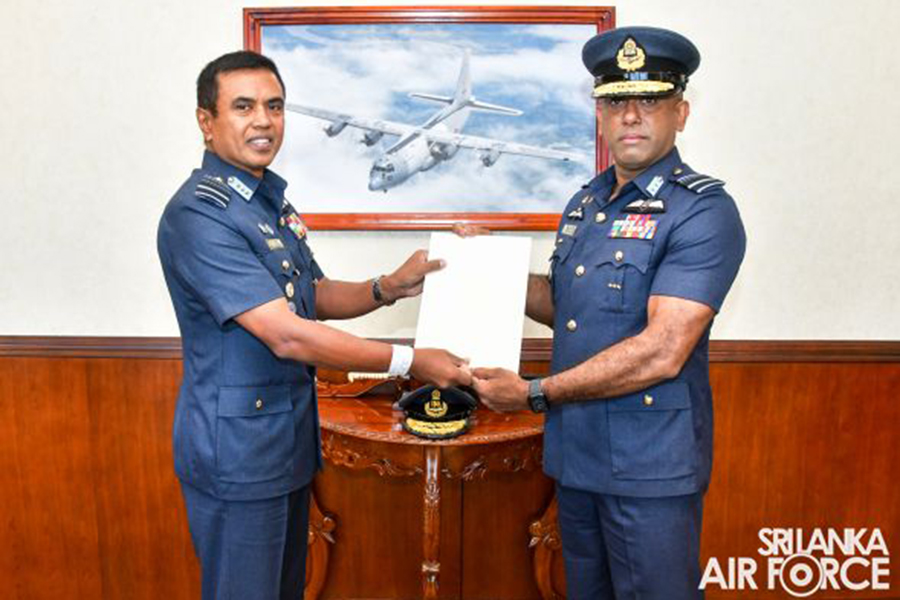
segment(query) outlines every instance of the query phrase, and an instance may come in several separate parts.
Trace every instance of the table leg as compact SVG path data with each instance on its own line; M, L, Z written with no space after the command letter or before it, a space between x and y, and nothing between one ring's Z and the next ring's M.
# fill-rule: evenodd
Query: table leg
M540 519L532 523L529 528L531 538L529 546L534 549L533 562L534 576L543 600L560 600L563 596L556 592L556 586L553 580L553 562L561 550L561 539L558 524L558 507L555 493L547 509Z
M422 568L424 598L429 600L437 598L439 585L440 563L440 493L441 451L440 447L425 447L424 527L424 549Z
M306 577L306 583L304 591L304 600L316 600L323 589L328 570L329 554L328 544L334 544L333 533L337 525L333 516L322 511L319 507L314 493L310 492L310 499L308 534L308 547Z

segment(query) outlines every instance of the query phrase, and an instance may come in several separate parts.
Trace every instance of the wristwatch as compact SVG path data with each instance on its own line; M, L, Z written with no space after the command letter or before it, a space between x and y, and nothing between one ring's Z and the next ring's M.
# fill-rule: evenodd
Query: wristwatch
M372 281L372 292L374 300L378 303L383 305L390 306L394 304L395 300L389 302L384 298L381 286L381 280L383 276L380 275Z
M531 379L529 383L528 401L531 409L534 413L545 413L549 408L549 402L541 387L542 378Z

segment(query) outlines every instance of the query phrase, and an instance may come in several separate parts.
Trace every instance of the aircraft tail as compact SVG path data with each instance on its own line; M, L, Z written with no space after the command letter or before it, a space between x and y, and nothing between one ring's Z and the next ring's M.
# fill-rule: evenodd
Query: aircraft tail
M467 47L464 51L463 59L453 100L454 104L461 106L466 104L472 97L472 91L470 69L470 51Z
M485 102L477 101L472 94L472 90L470 70L470 50L465 48L461 68L455 93L453 99L453 104L461 108L466 107L479 110L517 116L523 113L516 109Z
M470 109L516 116L523 114L520 110L491 103L479 101L472 95L472 87L470 69L470 50L465 48L456 88L452 97L419 92L412 92L408 94L410 97L423 99L447 105L439 114L441 121L453 114L460 113L461 109Z

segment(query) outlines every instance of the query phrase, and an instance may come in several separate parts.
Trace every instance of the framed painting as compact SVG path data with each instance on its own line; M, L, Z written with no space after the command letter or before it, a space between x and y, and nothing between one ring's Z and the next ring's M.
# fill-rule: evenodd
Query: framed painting
M614 26L614 10L606 7L394 7L250 8L244 10L245 47L265 54L276 61L285 84L287 107L284 145L272 168L290 181L289 198L315 229L445 229L458 222L505 230L554 230L560 212L571 194L608 164L607 154L598 134L591 78L581 63L581 48L587 39Z

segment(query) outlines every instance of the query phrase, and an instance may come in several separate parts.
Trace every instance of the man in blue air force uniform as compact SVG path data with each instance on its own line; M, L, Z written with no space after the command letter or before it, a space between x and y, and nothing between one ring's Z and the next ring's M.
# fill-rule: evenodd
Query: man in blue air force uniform
M708 367L709 329L738 271L745 250L745 236L737 208L719 180L696 172L683 162L675 146L676 133L683 130L690 110L682 95L689 75L699 66L700 56L694 45L680 34L655 28L631 27L606 32L591 39L582 50L584 63L594 76L599 125L616 163L577 192L563 211L548 277L532 275L529 281L527 314L554 329L552 376L527 382L507 370L476 369L473 384L484 402L493 409L546 411L544 469L556 482L568 595L574 599L669 600L701 598L699 552L703 496L709 482L712 456L712 403Z
M284 87L276 67L269 59L251 52L236 52L220 57L205 67L198 79L198 121L206 146L202 167L194 171L168 204L159 224L158 251L182 335L184 370L174 421L175 470L181 482L193 543L201 563L203 599L302 599L305 570L309 483L321 463L315 387L315 366L403 375L407 372L442 387L471 382L463 361L442 350L416 349L360 339L318 323L316 319L351 318L421 292L424 276L442 265L417 251L395 273L360 283L327 280L308 246L306 227L284 195L286 182L267 169L281 145L284 129Z

